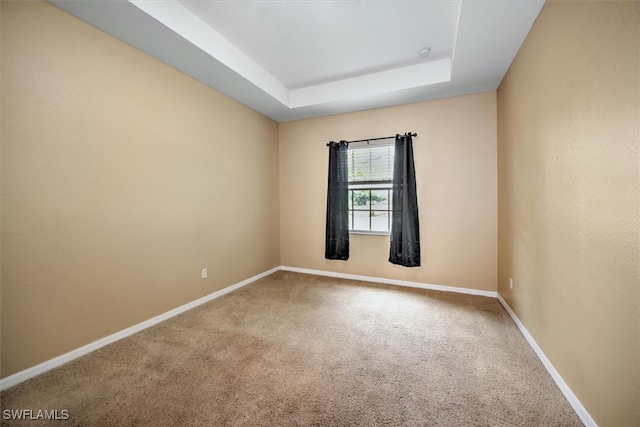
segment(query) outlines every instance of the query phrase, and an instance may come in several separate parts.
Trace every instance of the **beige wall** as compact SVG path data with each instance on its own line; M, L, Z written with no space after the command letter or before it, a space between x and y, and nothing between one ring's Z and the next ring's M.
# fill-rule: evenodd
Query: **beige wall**
M640 343L639 189L640 67L640 2L558 2L548 1L498 90L499 200L499 290L594 420L601 426L640 425ZM509 276L514 278L513 292L508 287Z
M497 191L496 101L495 92L474 95L280 124L281 264L287 266L495 291L497 284ZM389 236L350 235L350 258L347 262L324 260L324 249L328 156L326 143L331 140L349 140L392 135L408 131L418 132L414 142L421 234L422 266L417 268L399 267L388 262Z
M278 124L45 2L2 2L2 308L2 377L10 375L279 265ZM201 268L209 270L209 279L200 279Z

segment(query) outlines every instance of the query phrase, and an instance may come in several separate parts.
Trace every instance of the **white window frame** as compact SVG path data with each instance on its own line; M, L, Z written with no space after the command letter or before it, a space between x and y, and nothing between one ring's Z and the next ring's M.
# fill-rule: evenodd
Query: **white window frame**
M391 151L391 175L388 179L382 180L360 181L348 181L349 206L348 208L349 218L349 234L389 235L392 221L392 195L393 151ZM387 230L372 230L372 219L375 217L374 212L387 212ZM369 202L366 209L356 209L354 198L355 192L359 190L369 191ZM355 221L355 212L369 212L369 230L354 229ZM387 209L375 209L373 201L372 191L387 191ZM356 150L384 146L388 146L393 147L394 142L385 142L354 144L349 146L349 150ZM350 162L349 166L352 166Z

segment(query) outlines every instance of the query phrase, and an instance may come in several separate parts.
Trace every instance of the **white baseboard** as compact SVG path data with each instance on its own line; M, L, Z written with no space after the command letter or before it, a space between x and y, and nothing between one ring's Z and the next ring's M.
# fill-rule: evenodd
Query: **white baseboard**
M597 427L597 425L554 367L544 353L505 300L498 293L497 298L515 323L520 331L537 355L570 404L586 427Z
M316 270L284 266L279 267L282 270L307 274L312 274L346 279L363 281L401 286L433 290L469 294L497 298L497 292L472 289L439 285L429 284L385 278L339 273L321 270Z
M150 327L170 318L203 304L249 284L278 271L281 267L276 267L269 270L196 300L118 332L81 347L37 365L2 379L0 379L0 391L5 390L11 387L43 373L67 363L75 359L90 353L100 348Z

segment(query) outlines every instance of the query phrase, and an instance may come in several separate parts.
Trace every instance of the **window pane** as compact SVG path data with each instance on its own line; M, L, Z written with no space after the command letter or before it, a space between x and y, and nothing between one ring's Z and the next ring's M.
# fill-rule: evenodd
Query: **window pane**
M371 190L371 201L372 209L379 209L388 210L389 206L388 200L389 194L389 190Z
M369 217L370 211L354 211L354 225L353 229L361 231L369 231L370 229Z
M353 190L353 204L354 209L369 209L370 194L370 190Z
M371 231L378 231L385 232L389 231L389 213L386 211L371 211Z
M353 190L349 190L348 193L348 208L349 210L353 209Z
M348 167L349 173L348 181L371 181L392 180L394 145L383 145L381 146L370 146L350 148L348 152L349 158L349 163Z

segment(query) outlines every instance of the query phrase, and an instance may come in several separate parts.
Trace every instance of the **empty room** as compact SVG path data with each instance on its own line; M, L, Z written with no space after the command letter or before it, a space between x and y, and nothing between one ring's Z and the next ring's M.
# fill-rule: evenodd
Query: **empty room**
M640 1L489 0L383 1L0 0L1 104L0 425L149 426L640 426Z

